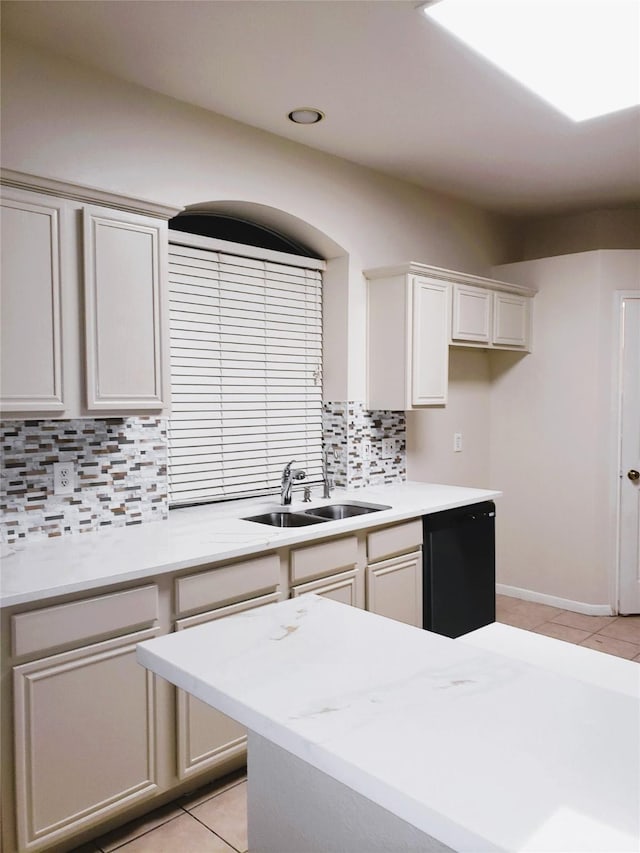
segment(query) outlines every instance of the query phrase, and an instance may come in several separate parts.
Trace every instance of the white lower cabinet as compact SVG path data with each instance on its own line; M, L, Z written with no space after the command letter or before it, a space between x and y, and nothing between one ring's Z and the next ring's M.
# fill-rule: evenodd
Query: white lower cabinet
M313 593L343 603L353 606L358 606L358 574L355 570L350 572L342 573L326 578L297 586L292 588L291 596L296 597L309 593Z
M422 628L423 622L422 577L422 546L423 534L421 520L411 520L373 531L367 535L366 607L369 611Z
M14 667L14 730L17 836L19 850L46 850L53 843L89 827L130 805L157 792L156 763L156 706L153 676L139 667L135 654L136 644L160 634L154 628Z
M120 588L84 598L76 594L51 606L16 607L1 612L2 650L2 849L14 853L69 850L104 831L106 822L123 822L157 803L244 764L246 752L246 730L230 718L154 676L136 662L136 644L174 629L178 631L275 602L284 597L314 593L415 625L421 626L421 521L409 521L372 528L303 545L255 555L233 563L216 564L164 576L142 586Z
M308 593L319 595L353 606L364 607L363 568L364 560L362 544L355 535L337 538L291 550L289 557L291 585L291 596L295 597Z
M413 553L378 563L370 564L367 568L366 578L367 598L367 610L380 615L422 628L422 552L418 551Z
M225 770L231 768L233 764L243 764L246 752L246 729L235 721L182 690L178 689L176 697L177 729L177 766L179 778L185 779L203 771L224 766ZM183 630L236 613L245 611L277 601L280 597L279 593L273 593L193 617L176 621L176 630Z
M12 747L15 767L12 780L6 777L3 761L3 791L16 789L11 809L3 800L3 831L7 830L6 851L48 851L144 800L152 798L160 789L158 771L158 710L157 679L137 664L136 644L160 635L158 588L151 584L3 616L3 646L8 645L13 667L3 653L3 686L12 683L12 704L3 689L3 754ZM7 718L13 718L13 732L5 729Z

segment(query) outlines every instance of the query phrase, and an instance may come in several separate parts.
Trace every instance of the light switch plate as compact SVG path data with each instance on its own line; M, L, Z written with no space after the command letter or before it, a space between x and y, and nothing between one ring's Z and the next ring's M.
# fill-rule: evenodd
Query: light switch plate
M391 438L382 439L382 459L392 459L395 455L396 451L395 444L395 440Z

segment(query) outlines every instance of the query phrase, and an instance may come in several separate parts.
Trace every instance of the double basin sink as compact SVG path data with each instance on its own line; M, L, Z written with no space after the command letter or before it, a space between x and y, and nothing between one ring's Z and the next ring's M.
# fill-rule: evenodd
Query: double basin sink
M333 520L341 520L392 508L387 505L382 505L353 502L345 502L326 505L297 512L284 510L280 511L274 511L242 519L276 527L298 527L321 523Z

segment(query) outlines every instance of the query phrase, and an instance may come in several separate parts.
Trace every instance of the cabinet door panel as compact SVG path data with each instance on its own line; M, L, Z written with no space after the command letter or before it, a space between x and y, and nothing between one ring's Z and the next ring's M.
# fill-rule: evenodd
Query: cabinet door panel
M157 792L155 742L156 713L154 677L137 664L135 653L136 643L158 635L159 630L150 630L19 666L14 669L14 686L17 820L20 849L38 850L94 824L120 808Z
M422 627L422 555L420 551L409 555L367 566L367 610L418 627Z
M121 410L160 409L166 402L166 374L163 349L167 344L163 328L166 314L164 299L166 223L151 218L88 206L84 210L85 290L87 362L87 409L92 410Z
M490 339L492 292L481 288L458 285L454 285L453 290L452 339L456 340L489 343Z
M30 193L31 201L20 200L18 196L2 198L1 312L2 324L0 340L0 354L2 399L1 407L4 412L37 411L57 413L63 411L61 331L61 255L60 232L63 204Z
M246 729L234 720L184 691L177 688L177 758L179 779L184 779L220 764L237 759L240 764L246 752ZM235 613L252 609L278 599L278 594L273 594L218 610L181 620L176 623L176 630L182 630Z
M413 304L411 376L412 406L422 406L446 403L448 380L449 308L449 293L448 284L417 277L413 278Z
M493 342L498 345L520 347L529 347L530 302L528 298L506 293L496 293L494 297L494 331Z

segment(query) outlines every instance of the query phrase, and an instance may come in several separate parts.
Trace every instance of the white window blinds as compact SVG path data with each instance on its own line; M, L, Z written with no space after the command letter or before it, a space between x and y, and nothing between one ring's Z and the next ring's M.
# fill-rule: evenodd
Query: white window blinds
M321 271L322 262L312 260L307 268L270 260L276 253L266 252L267 260L200 248L206 239L195 238L196 246L171 244L169 254L172 414L169 423L169 495L172 506L260 494L278 490L283 466L293 458L307 473L307 480L320 480L322 444L322 328ZM172 238L189 241L191 237L172 232Z

